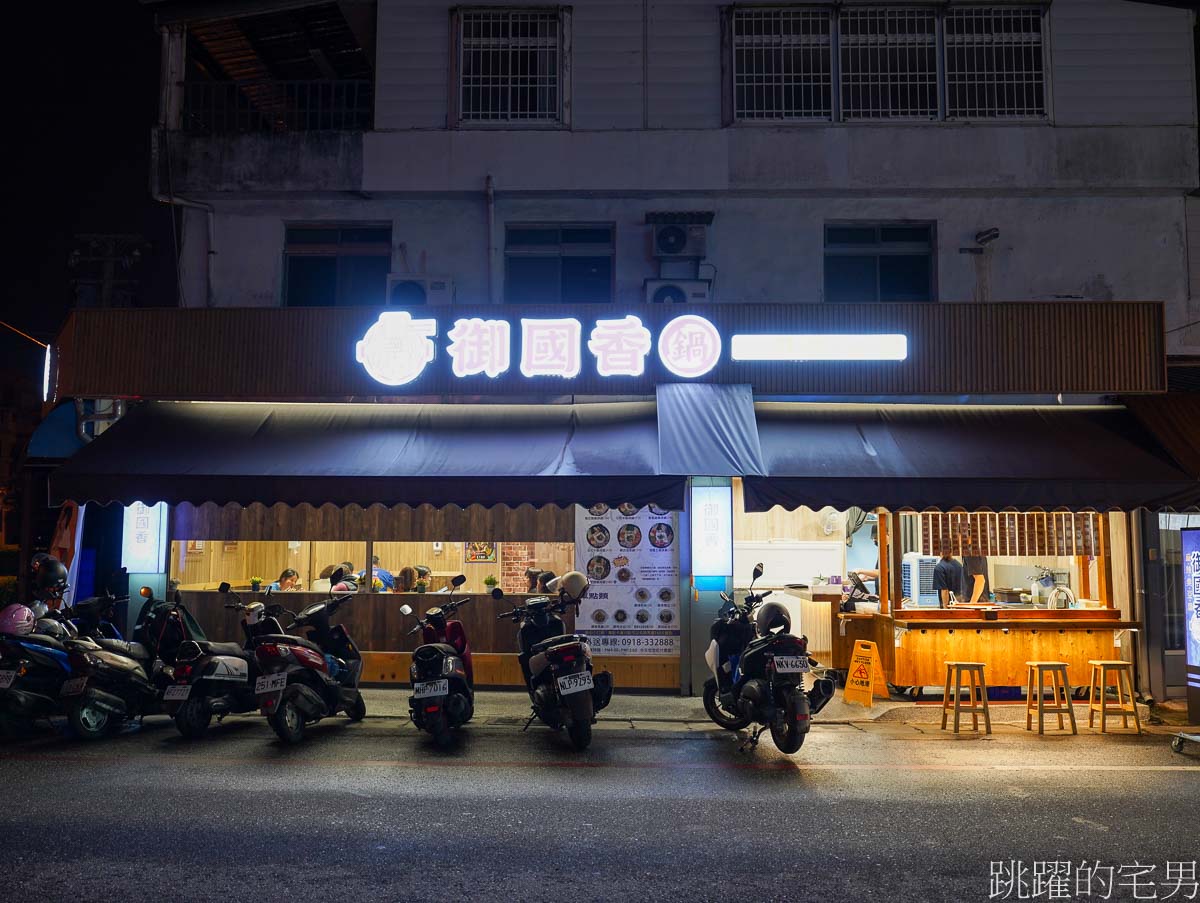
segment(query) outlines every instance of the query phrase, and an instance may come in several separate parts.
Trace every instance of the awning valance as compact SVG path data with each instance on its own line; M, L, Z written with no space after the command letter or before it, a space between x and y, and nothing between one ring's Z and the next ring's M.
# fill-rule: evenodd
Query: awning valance
M435 505L559 505L632 502L682 510L687 477L660 473L656 405L652 402L551 405L266 404L158 402L139 405L51 475L51 501L237 503Z
M745 478L745 509L764 512L774 506L911 509L1056 509L1130 510L1138 507L1182 509L1200 505L1200 484L1172 458L1127 410L1119 407L1055 408L888 406L759 403L754 406L767 476Z

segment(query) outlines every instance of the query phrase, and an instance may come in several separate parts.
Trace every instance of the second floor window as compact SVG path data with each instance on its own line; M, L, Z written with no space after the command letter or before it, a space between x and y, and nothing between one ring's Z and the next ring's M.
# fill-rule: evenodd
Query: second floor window
M1044 49L1044 10L1035 6L853 6L839 8L814 6L733 8L728 21L732 67L727 118L736 121L824 121L1045 119L1047 114Z
M934 288L934 225L929 223L872 223L852 222L825 225L824 301L838 303L884 302L924 302L936 300Z
M561 77L563 60L563 31L560 13L557 9L526 9L466 9L457 12L458 46L458 119L461 124L540 124L561 122L563 105Z
M505 300L510 303L543 304L611 302L614 289L614 227L610 224L507 224L505 258Z
M286 306L382 306L385 302L391 259L391 226L317 224L288 226L285 233L284 302Z

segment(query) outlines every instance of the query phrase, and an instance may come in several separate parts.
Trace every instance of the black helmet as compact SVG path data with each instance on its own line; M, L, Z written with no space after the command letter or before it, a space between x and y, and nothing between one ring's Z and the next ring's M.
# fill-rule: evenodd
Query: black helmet
M774 601L767 601L758 607L754 613L756 631L759 637L763 637L782 628L782 632L790 632L791 620L787 608L781 603Z
M45 556L36 556L32 564L33 572L33 594L38 599L56 598L61 596L67 586L68 574L67 568L58 559L46 554Z

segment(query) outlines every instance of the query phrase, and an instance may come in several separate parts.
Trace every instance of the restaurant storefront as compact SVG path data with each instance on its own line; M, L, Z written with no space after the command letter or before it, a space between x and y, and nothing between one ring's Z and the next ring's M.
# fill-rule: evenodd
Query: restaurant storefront
M938 684L946 657L986 661L992 685L1016 685L1026 658L1065 658L1075 673L1089 657L1135 656L1144 615L1136 588L1136 538L1128 511L1184 510L1200 502L1197 475L1120 399L1131 395L1148 405L1165 389L1159 305L1066 303L1005 305L718 305L587 316L578 308L76 311L54 348L56 398L125 398L129 413L52 474L51 502L139 505L164 524L155 578L174 584L213 638L237 639L237 623L214 588L225 580L247 593L294 570L296 610L337 564L362 572L361 598L345 609L347 626L365 652L365 681L403 684L413 644L399 606L430 608L451 575L465 573L473 603L462 609L481 685L519 685L515 638L496 618L491 585L520 596L529 571L585 570L593 586L579 619L619 686L698 691L704 679L702 654L721 591L744 587L754 562L761 561L816 649L837 667L854 637L878 642L889 682L902 687ZM988 590L943 608L922 591L925 570L944 553L972 563ZM851 569L870 574L877 600L843 611L842 591ZM1021 600L1038 564L1074 601Z

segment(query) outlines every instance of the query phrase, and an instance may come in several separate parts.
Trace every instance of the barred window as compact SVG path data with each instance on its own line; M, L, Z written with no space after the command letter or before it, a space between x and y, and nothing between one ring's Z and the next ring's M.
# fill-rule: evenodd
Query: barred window
M796 8L792 9L740 9L734 11L732 27L733 39L734 117L740 120L793 120L830 119L832 115L831 17L828 10Z
M555 10L465 10L460 13L460 117L465 122L559 122L561 107L561 31L559 13Z
M1036 7L1016 8L970 8L947 10L945 21L947 116L957 118L1032 118L1046 115L1042 21L1042 11Z
M840 18L841 93L843 118L847 120L907 118L934 119L939 117L937 41L937 13L930 8L850 8L842 11Z

